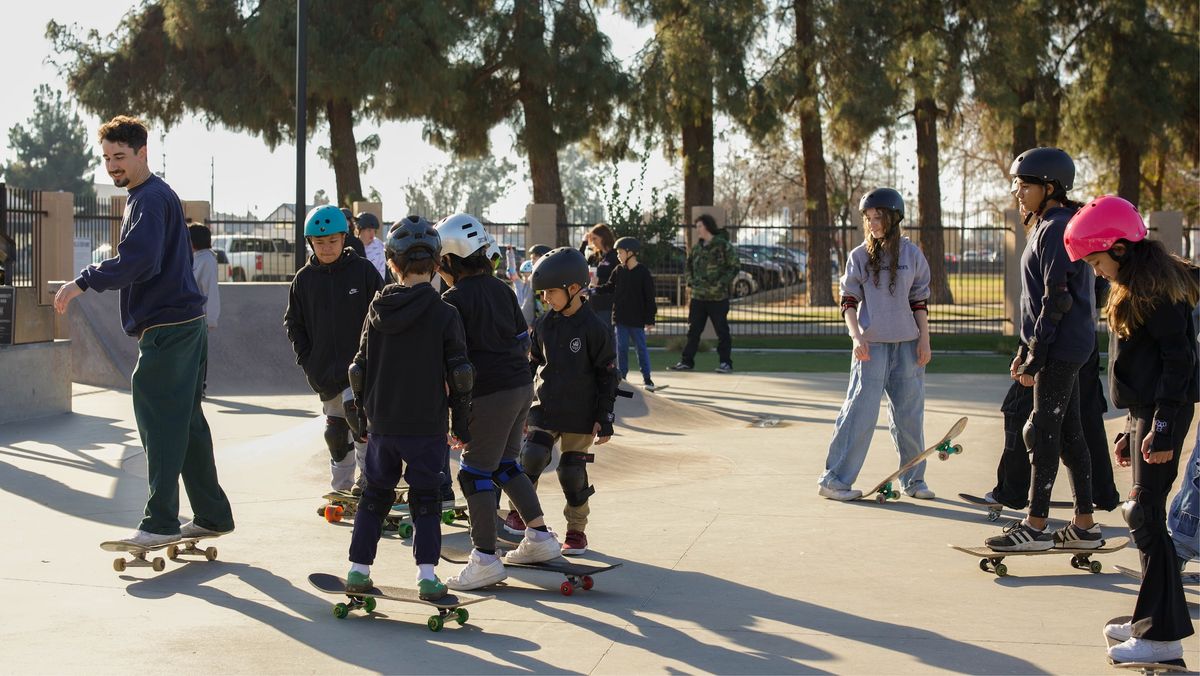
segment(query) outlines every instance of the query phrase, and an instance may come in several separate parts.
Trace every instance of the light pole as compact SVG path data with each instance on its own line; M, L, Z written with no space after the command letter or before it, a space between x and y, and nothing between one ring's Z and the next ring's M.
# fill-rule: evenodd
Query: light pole
M296 182L295 221L294 264L297 271L305 264L307 258L305 254L305 243L303 231L305 214L305 167L307 79L306 66L307 0L297 0L297 18L296 87Z

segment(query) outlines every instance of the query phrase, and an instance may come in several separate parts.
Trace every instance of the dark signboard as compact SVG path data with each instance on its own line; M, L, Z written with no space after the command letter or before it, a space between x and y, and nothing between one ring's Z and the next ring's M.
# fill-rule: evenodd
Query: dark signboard
M15 312L14 308L15 292L14 287L0 286L0 345L13 345L13 332Z

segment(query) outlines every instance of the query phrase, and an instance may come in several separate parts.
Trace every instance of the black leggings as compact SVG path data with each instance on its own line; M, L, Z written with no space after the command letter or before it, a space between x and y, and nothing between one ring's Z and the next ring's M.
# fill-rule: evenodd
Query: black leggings
M1091 459L1083 434L1080 416L1078 373L1081 364L1050 359L1036 377L1033 389L1034 408L1024 432L1027 448L1032 454L1030 494L1030 517L1048 518L1052 491L1060 460L1067 467L1074 497L1076 514L1089 514L1093 513Z
M1131 534L1139 551L1143 576L1133 615L1133 636L1156 641L1170 641L1183 639L1194 633L1184 595L1175 547L1166 527L1166 502L1177 475L1178 467L1194 412L1194 406L1188 405L1179 410L1174 421L1171 437L1174 454L1169 462L1161 464L1147 464L1140 453L1141 444L1151 426L1154 409L1130 409L1131 431L1128 440L1128 447L1133 465L1134 486L1129 499L1140 513L1130 518Z

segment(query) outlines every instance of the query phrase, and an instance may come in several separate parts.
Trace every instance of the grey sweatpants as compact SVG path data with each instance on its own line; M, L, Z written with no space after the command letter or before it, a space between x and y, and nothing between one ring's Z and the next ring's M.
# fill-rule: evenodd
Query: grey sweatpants
M331 477L331 489L336 490L350 490L355 484L356 467L361 472L364 465L366 449L366 443L353 441L355 452L339 462L330 459ZM330 417L345 418L343 401L353 397L351 390L347 388L341 395L322 401L323 412L325 416Z

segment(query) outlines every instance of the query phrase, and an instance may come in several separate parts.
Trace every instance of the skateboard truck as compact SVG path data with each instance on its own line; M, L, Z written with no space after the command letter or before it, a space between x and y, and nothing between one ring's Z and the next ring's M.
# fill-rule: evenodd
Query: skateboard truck
M130 567L150 567L156 572L162 572L165 568L165 562L163 558L157 556L152 559L148 559L147 556L150 550L141 550L143 551L129 552L132 558L128 559L122 557L114 559L113 567L116 572L123 572Z
M196 546L196 540L185 540L183 549L174 544L167 547L166 552L167 558L173 561L178 561L181 555L191 555L202 556L208 561L213 561L217 559L218 551L215 546L211 546L201 549Z
M888 500L898 500L901 494L893 488L892 482L886 482L877 492L875 498L876 502L883 505Z

